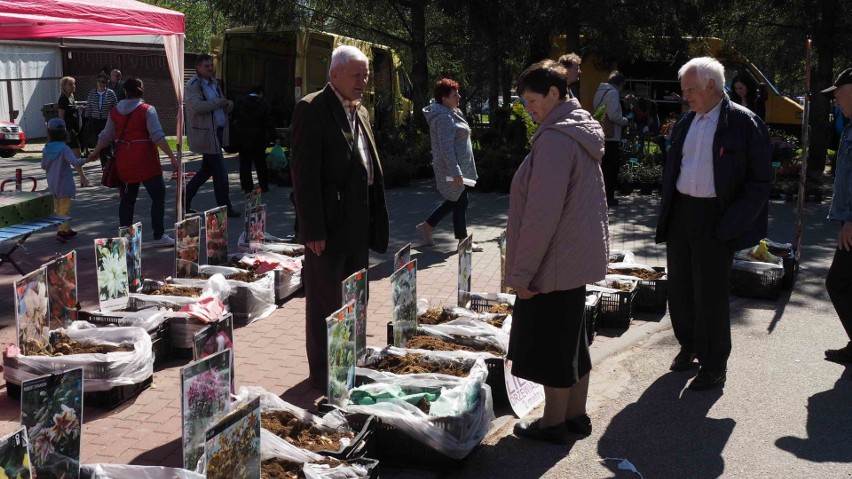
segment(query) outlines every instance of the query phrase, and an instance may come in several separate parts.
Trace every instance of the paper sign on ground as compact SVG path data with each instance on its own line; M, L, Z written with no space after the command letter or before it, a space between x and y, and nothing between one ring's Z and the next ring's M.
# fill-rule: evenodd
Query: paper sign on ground
M345 406L348 399L348 393L354 386L355 367L356 361L355 334L355 301L350 301L326 319L328 335L328 386L327 397L330 404Z
M393 265L393 272L401 268L411 261L411 243L409 243L401 249L394 255Z
M363 269L353 274L342 282L342 303L345 304L351 301L355 301L355 333L356 363L359 363L364 356L366 348L366 330L368 286L367 273L367 269Z
M200 243L200 230L201 218L197 216L183 220L175 224L176 239L175 250L175 261L176 277L181 278L186 278L197 277L199 269Z
M458 303L461 307L463 304L462 291L468 292L472 290L472 283L471 279L472 271L472 243L473 245L472 235L459 242L458 247Z
M517 417L522 418L541 403L544 399L544 389L542 385L516 377L511 374L511 361L504 360L505 385L510 404Z
M77 262L76 251L72 251L46 264L45 269L47 277L47 288L49 307L49 328L52 330L68 327L72 322L77 320L78 314Z
M80 475L80 460L83 402L83 368L78 368L60 373L23 381L21 388L21 424L26 427L28 436L31 440L33 453L31 457L34 475L40 479L78 479Z
M22 428L4 437L0 438L0 473L4 473L5 477L15 479L19 478L24 479L28 479L32 478L30 456L28 450L29 443L25 427Z
M394 336L393 341L394 346L403 347L409 338L417 333L416 283L417 261L413 260L398 270L392 275L390 280L392 288L392 319Z
M222 206L205 212L206 249L207 265L223 265L227 263L228 253L227 222L227 206Z
M231 350L225 350L181 368L183 464L185 469L195 470L199 459L203 456L206 430L225 414L230 396L231 368Z
M230 314L218 321L213 322L194 335L194 360L203 359L226 350L231 350L231 392L235 393L235 385L234 362L235 360L233 344L233 316Z
M218 421L207 430L205 444L206 466L206 479L260 479L260 430L261 426L260 409L260 398L256 398L239 407L229 414Z
M120 227L118 231L118 235L127 241L127 249L126 254L127 262L129 291L132 293L137 293L141 291L142 281L142 271L141 267L142 253L142 223L138 222L128 227Z
M23 355L30 355L48 343L50 327L49 322L46 273L44 268L39 268L14 282L15 300L15 313L17 330L18 344Z

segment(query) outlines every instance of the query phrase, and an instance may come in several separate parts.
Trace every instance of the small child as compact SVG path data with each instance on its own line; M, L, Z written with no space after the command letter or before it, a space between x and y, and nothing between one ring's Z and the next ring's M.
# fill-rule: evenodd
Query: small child
M87 158L76 158L69 147L65 143L67 136L66 126L64 120L58 118L54 118L48 121L48 142L45 146L42 155L41 167L46 171L47 182L49 191L53 194L55 214L61 216L70 216L72 200L76 192L72 167L80 166L87 162ZM64 222L58 228L56 239L64 243L76 236L77 232L71 229L69 222Z

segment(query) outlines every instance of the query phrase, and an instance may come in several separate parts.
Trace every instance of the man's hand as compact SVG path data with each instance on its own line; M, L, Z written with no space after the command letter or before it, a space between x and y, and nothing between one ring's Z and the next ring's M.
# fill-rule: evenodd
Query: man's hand
M538 294L538 292L535 292L526 288L524 288L518 287L520 288L515 288L517 295L518 298L523 299L529 299Z
M170 156L170 161L173 171L173 176L176 177L179 167L179 163L176 157L172 156L171 158Z
M844 222L843 226L839 234L838 241L838 250L852 251L852 222Z
M315 255L320 256L324 250L326 244L325 240L315 241L307 242L306 245Z
M453 178L453 182L456 184L462 185L464 180L463 176L457 176Z
M224 111L227 113L231 113L233 109L234 105L234 102L230 100L226 100L225 103L224 107Z

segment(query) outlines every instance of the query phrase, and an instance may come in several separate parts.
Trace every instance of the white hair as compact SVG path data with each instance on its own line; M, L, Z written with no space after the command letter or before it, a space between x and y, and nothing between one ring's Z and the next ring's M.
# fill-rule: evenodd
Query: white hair
M361 50L356 47L348 45L339 45L332 53L329 69L329 76L331 76L331 72L337 68L345 65L351 61L358 61L366 63L369 65L369 59Z
M704 80L706 86L712 78L715 83L715 90L719 92L723 92L725 83L724 72L724 66L718 61L711 57L698 57L690 60L679 69L678 74L678 79L682 78L683 75L690 71L694 71L699 79Z

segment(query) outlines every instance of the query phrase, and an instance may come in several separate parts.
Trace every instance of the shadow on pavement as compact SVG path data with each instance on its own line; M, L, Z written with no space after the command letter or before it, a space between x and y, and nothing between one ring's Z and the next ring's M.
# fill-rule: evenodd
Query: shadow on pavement
M475 449L470 460L465 462L463 468L446 476L454 478L483 478L481 464L488 464L488 468L493 471L502 471L499 477L512 478L534 478L541 477L567 456L574 446L574 442L564 445L556 445L538 441L522 439L510 435L500 439L496 444L488 446L482 445Z
M306 379L288 389L285 393L280 396L283 400L302 408L311 411L315 410L317 400L325 395L325 391L321 391L314 386L309 379Z
M182 446L182 438L177 438L170 442L145 452L132 459L129 464L158 466L178 468L183 467Z
M832 389L815 394L808 399L807 409L808 415L806 424L807 438L801 438L790 436L780 438L774 443L777 447L794 455L799 458L812 462L829 462L852 463L852 424L849 420L852 415L852 403L849 399L852 395L852 366L846 366L843 373L837 381Z
M637 402L629 405L615 416L598 443L598 453L601 458L627 458L646 478L663 477L718 478L724 474L724 461L721 454L732 433L736 423L732 418L716 419L707 417L708 412L723 394L722 390L695 392L683 389L692 374L666 373L647 388ZM618 475L617 461L607 461L605 465Z

